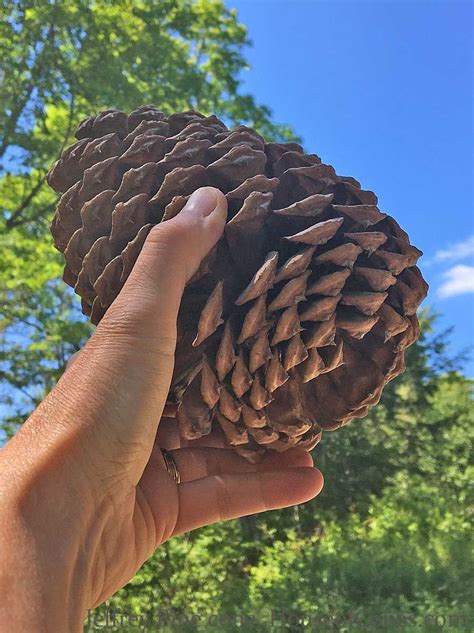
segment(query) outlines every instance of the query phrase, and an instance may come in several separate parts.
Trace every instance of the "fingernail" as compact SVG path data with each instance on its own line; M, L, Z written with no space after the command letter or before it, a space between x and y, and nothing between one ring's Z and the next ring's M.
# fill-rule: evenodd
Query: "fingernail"
M211 187L204 187L195 191L190 197L183 210L187 213L191 213L205 217L209 215L217 208L218 204L217 191Z

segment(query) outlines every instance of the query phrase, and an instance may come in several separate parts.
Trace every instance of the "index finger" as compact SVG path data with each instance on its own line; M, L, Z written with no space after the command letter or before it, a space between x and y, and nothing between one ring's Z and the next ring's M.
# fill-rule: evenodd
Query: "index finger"
M237 518L269 510L278 509L306 502L318 495L323 486L323 476L318 469L311 467L302 467L257 472L213 475L178 485L180 507L177 521L173 535L177 535L197 528L224 520Z

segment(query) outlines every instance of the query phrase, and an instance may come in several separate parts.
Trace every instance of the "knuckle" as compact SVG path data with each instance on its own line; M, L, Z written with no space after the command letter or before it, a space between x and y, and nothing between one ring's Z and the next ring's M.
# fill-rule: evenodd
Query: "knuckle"
M171 220L155 225L150 231L144 244L149 247L167 250L170 248L175 248L185 244L189 237L182 223L175 222Z
M170 220L151 229L143 248L142 261L144 265L140 267L140 275L145 278L153 275L153 263L159 260L166 270L166 274L171 274L177 278L182 278L184 283L189 277L189 270L192 266L191 262L197 257L199 248L199 239L180 223Z
M173 355L175 351L177 331L176 320L161 318L158 326L156 322L154 304L150 300L139 303L123 301L112 306L98 326L96 331L107 340L121 340L125 342L129 340L135 341L144 340L155 347L159 346L163 354Z
M220 521L232 518L232 509L229 489L224 478L220 475L214 475L215 487L215 505L217 509L218 519Z

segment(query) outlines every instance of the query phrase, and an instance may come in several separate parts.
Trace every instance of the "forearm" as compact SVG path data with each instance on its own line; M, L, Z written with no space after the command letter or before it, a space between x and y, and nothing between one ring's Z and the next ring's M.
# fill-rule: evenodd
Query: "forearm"
M27 475L14 467L5 455L11 452L4 449L0 453L0 470L3 485L0 489L0 579L0 630L22 633L76 632L82 630L84 615L87 607L84 593L81 568L71 532L67 528L67 517L64 523L55 519L61 515L61 501L53 490L48 490L37 473ZM44 497L49 497L49 505L57 508L57 512L46 516L36 511L35 505L46 505ZM52 543L51 534L56 535ZM9 482L8 491L5 485Z
M73 591L74 579L63 569L57 569L52 561L45 560L36 538L32 538L18 516L2 507L2 527L0 533L0 594L3 598L0 602L0 630L28 633L72 632L82 631L83 619L86 608L81 591Z

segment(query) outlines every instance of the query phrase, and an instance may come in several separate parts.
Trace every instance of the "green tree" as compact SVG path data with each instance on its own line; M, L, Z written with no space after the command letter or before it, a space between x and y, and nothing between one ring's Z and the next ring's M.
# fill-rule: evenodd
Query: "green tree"
M0 381L2 398L3 430L10 433L52 386L64 367L64 362L81 344L90 330L78 313L78 302L60 281L61 261L53 248L48 229L56 199L45 183L47 170L72 138L74 127L84 117L106 108L114 107L129 111L145 103L153 103L166 112L196 108L207 114L216 113L230 123L250 124L272 139L292 137L290 128L272 124L270 110L240 90L240 74L247 66L244 53L249 42L245 27L238 20L236 11L227 9L221 0L94 0L2 0L0 6L0 250L2 254L0 265Z

